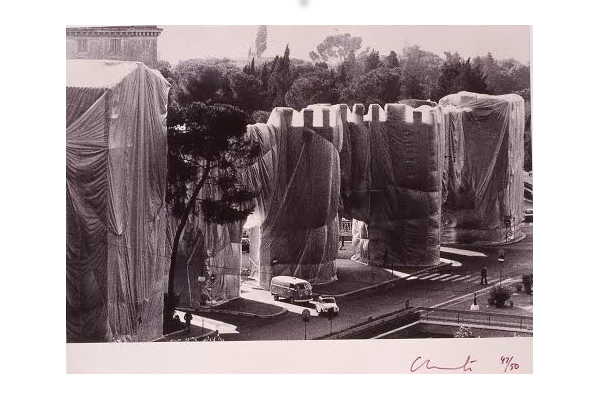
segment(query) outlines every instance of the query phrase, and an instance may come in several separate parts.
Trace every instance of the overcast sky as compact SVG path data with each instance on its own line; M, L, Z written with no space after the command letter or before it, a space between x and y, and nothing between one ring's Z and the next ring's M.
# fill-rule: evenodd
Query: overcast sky
M271 57L283 53L286 43L290 45L291 57L309 60L308 54L327 36L344 33L362 37L362 50L369 46L386 55L392 50L399 52L406 45L418 45L423 49L442 55L445 51L458 52L465 57L472 57L490 52L497 58L514 58L525 64L530 61L530 28L526 26L272 26L267 28L267 49L264 56ZM254 48L254 43L258 26L159 26L164 29L158 40L159 58L169 61L173 64L183 59L213 57L222 57L235 58L246 57L250 47Z

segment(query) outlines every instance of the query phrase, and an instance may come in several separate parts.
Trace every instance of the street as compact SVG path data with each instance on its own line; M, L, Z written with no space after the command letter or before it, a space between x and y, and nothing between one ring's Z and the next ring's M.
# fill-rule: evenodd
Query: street
M242 297L252 300L276 305L287 309L288 313L269 319L264 319L222 314L217 317L211 315L211 324L223 324L227 329L220 332L225 340L297 340L304 339L304 325L301 314L304 309L310 309L311 317L306 327L308 339L327 334L353 325L365 321L370 317L374 317L402 309L408 299L411 307L462 307L467 309L471 303L475 292L480 292L478 298L483 311L487 305L485 292L489 291L494 284L511 278L515 281L520 279L523 274L532 272L533 252L533 225L527 225L522 228L527 236L523 241L504 246L472 246L464 245L441 248L441 257L455 262L447 272L420 274L405 273L401 271L394 275L406 277L394 286L358 294L348 298L338 298L337 302L340 308L340 315L331 322L325 317L319 317L314 309L281 301L275 301L268 290L260 289L248 284L242 284ZM488 286L481 286L480 281L480 270L485 265L488 271ZM499 249L505 250L505 262L500 265L497 258ZM532 305L529 309L510 310L517 312L533 315Z

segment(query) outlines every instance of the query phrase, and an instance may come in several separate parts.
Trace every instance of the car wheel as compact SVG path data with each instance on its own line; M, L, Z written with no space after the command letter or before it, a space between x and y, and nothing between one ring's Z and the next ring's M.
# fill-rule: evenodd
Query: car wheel
M279 300L279 296L277 295L273 295L274 300L277 301Z

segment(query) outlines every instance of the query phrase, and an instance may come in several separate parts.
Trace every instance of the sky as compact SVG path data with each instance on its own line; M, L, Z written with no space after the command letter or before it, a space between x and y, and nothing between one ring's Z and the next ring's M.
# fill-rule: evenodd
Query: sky
M278 54L283 54L286 44L290 45L291 58L310 60L308 55L326 36L346 33L363 38L361 50L369 46L384 55L388 54L392 50L399 52L407 45L418 45L423 49L442 55L445 51L458 52L464 57L473 57L491 52L498 59L513 58L525 64L530 62L530 26L335 26L313 25L284 26L270 25L267 28L267 48L264 57L273 57ZM158 26L164 29L158 40L159 58L174 64L184 59L213 57L242 58L246 57L250 47L254 48L254 43L258 26L182 26L172 25L170 26Z

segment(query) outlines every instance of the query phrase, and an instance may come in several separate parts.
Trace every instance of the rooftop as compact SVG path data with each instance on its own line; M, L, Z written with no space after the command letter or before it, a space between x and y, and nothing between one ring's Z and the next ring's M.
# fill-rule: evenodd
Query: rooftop
M133 34L138 32L142 32L145 34L151 33L154 35L159 35L163 29L159 28L155 25L140 25L136 26L67 26L66 31L67 35L83 34L94 33L96 34L107 33L115 34L120 33Z

